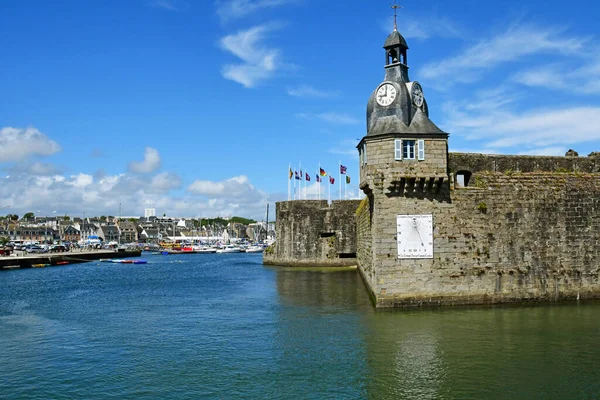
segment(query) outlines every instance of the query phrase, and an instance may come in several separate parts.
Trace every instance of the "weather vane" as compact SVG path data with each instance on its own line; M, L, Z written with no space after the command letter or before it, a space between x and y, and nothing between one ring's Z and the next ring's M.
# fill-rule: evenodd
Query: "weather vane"
M402 8L403 8L402 6L397 4L397 0L394 0L394 4L391 4L390 6L394 11L394 31L397 31L397 9Z

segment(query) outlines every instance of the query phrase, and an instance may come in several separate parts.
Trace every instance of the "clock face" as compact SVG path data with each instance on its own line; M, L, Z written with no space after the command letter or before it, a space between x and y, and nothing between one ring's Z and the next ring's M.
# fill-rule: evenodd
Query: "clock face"
M388 106L393 103L396 98L397 94L397 90L393 85L388 83L384 83L377 89L376 96L377 103L382 106Z
M397 233L398 259L414 259L433 258L433 232L432 215L397 215Z
M412 91L411 96L414 103L417 107L421 107L422 106L424 101L424 97L422 89L419 83L418 82L414 82L412 86Z

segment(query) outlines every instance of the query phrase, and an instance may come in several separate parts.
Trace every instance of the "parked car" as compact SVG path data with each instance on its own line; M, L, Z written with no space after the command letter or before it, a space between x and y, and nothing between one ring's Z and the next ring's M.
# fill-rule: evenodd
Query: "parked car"
M62 244L51 245L49 251L52 252L65 252L69 250L68 247Z
M29 253L44 253L48 252L48 250L42 246L34 245L35 246L31 246L27 247L26 251Z

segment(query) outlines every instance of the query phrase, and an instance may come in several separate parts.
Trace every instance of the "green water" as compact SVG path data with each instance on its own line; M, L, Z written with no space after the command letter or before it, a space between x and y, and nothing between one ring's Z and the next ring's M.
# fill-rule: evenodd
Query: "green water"
M356 271L295 270L262 266L260 254L205 254L176 256L145 256L149 264L137 265L94 263L52 268L0 272L0 399L69 399L108 398L131 399L464 399L600 399L600 302L529 307L382 311L373 309L363 284Z

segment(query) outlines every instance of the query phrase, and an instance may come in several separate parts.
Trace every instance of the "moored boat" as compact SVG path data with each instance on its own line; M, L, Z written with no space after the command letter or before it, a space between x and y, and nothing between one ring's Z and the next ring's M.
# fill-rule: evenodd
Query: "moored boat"
M239 247L232 245L226 245L216 250L216 253L238 253L242 251Z
M248 253L262 253L264 250L264 246L254 245L246 248L245 252Z

